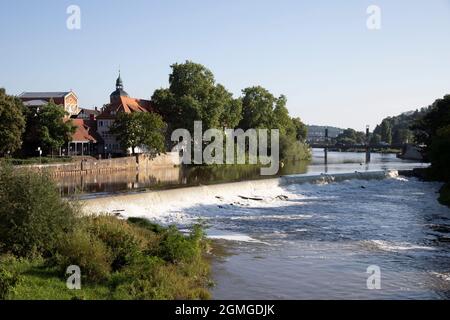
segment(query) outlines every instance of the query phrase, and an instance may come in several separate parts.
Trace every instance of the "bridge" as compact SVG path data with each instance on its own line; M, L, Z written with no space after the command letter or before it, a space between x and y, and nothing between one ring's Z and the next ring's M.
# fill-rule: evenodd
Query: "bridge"
M365 149L369 147L371 149L379 149L377 150L384 149L401 149L405 146L404 145L392 144L357 144L351 145L335 144L323 142L314 142L316 143L311 143L309 144L311 148L317 148L326 149L324 148L333 149L338 149L344 151L354 149Z
M365 149L366 157L366 163L369 163L371 158L371 150L390 149L403 149L405 145L401 144L369 144L370 135L369 126L366 126L366 142L361 144L357 144L349 145L336 143L334 144L329 141L328 128L325 129L325 141L321 142L313 143L310 144L310 147L315 148L320 148L324 149L324 155L325 165L328 161L328 151L336 150L343 151L354 149L358 150Z

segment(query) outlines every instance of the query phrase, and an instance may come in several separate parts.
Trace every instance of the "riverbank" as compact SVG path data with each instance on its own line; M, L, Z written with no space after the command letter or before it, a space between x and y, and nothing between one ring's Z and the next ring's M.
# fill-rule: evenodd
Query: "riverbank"
M101 214L96 216L82 215L78 203L63 200L49 176L30 172L16 172L11 167L0 166L0 299L50 299L54 300L73 299L119 299L123 300L136 299L210 299L210 262L209 258L210 246L204 235L203 228L197 224L182 232L175 227L163 227L140 218L119 219L115 216Z
M437 179L433 178L433 174L430 174L430 169L428 168L416 168L410 171L400 172L400 174L411 177L415 177L423 181L439 181L439 179ZM450 183L443 183L442 187L439 190L439 194L438 201L442 204L447 206L450 207Z
M143 172L148 170L163 169L168 169L180 165L181 161L178 153L174 152L168 152L154 157L146 154L139 154L135 156L107 159L96 159L92 157L84 157L68 158L64 161L55 158L52 162L46 158L45 162L39 163L32 162L37 159L32 159L30 164L14 165L15 170L27 170L44 173L54 176L83 176L95 174L104 174L128 171ZM10 163L11 161L6 160L6 163Z

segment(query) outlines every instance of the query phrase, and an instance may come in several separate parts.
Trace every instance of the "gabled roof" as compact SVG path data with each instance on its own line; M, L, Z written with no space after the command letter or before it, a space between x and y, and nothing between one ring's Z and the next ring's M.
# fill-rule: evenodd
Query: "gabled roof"
M149 100L138 99L122 96L117 98L117 100L112 103L107 105L102 112L96 119L115 119L118 113L123 112L127 113L138 112L153 112L153 109Z
M94 109L80 108L80 113L82 113L87 115L94 114L92 115L97 115L101 112L99 111Z
M75 142L89 142L89 141L94 143L98 142L101 138L99 138L95 130L95 128L88 125L93 123L82 119L72 119L72 123L76 126L76 130L74 134L72 136L72 141Z
M20 97L18 98L30 99L34 99L53 98L62 98L73 92L69 91L70 92L24 92L18 96Z

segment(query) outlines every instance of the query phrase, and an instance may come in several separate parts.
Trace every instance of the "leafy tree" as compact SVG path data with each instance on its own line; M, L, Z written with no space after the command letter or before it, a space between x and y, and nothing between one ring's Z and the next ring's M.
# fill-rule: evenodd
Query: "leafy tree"
M40 138L46 148L52 150L56 150L58 149L71 140L72 134L76 131L76 127L73 125L71 120L66 118L67 114L63 108L52 101L50 101L47 105L43 106L41 111L39 112L40 134Z
M223 127L234 128L240 122L242 109L240 99L234 99L231 93L226 90L224 86L215 83L214 77L211 71L202 65L189 61L182 64L175 64L171 66L172 72L169 78L169 88L156 90L152 97L152 101L156 109L163 117L168 124L171 130L182 128L188 129L192 135L193 129L194 121L202 121L204 130L211 128L219 128Z
M239 127L245 130L253 128L256 129L260 128L269 129L279 129L280 135L280 159L287 160L295 160L306 159L310 157L310 152L309 147L304 144L307 130L306 127L299 118L292 119L286 107L287 101L286 97L282 94L278 99L266 89L259 86L244 89L242 101L243 107L243 116L241 121Z
M0 247L1 253L10 252L19 256L46 255L51 254L63 236L73 228L78 211L74 205L62 199L51 177L46 175L37 174L30 171L17 172L11 167L2 165L0 169Z
M21 147L22 143L22 135L25 129L25 118L23 114L24 107L20 100L12 96L7 95L5 89L1 88L0 89L0 156L10 153L13 153Z
M366 139L365 134L362 132L358 132L353 129L349 128L344 130L342 134L338 135L337 139L336 137L336 142L340 144L347 145L352 145L361 144L365 143Z
M391 144L399 145L407 143L415 143L414 130L413 125L420 119L428 112L428 108L421 108L423 109L403 113L397 116L389 117L383 119L382 123L375 128L374 133L381 135L382 141L389 142L391 136Z
M450 181L450 121L449 124L446 126L439 128L433 138L431 145L429 149L429 157L431 161L431 168L433 176L439 180Z
M381 142L381 136L382 135L378 134L375 133L371 135L370 142L371 145L379 145Z
M162 117L155 113L147 112L134 112L132 113L120 113L110 129L110 133L117 135L117 137L122 147L127 149L131 147L134 156L136 147L144 147L158 153L164 151L164 132L166 125L162 119Z
M302 122L300 118L293 118L292 121L294 125L296 134L296 139L299 141L305 141L307 137L308 131L308 129L306 125Z
M239 123L239 127L245 130L252 128L254 129L261 128L271 129L275 128L279 128L276 120L280 120L280 114L276 117L274 110L277 105L281 108L280 106L283 102L284 96L280 97L281 101L273 96L269 91L262 87L258 86L244 89L243 92L244 95L242 99L242 114L243 114L241 122ZM279 114L283 111L279 110Z
M392 129L388 120L383 120L381 124L381 137L382 141L387 143L390 144L392 143Z
M415 131L415 137L416 141L420 144L424 144L426 148L430 147L433 141L433 138L437 135L437 131L441 128L446 127L450 122L450 95L446 95L443 99L438 99L427 109L428 111L421 119L417 120L413 127Z
M24 153L28 155L35 155L37 147L41 147L45 153L51 153L71 141L71 137L76 130L76 129L71 120L67 118L67 114L63 108L52 101L40 108L31 108L26 111L27 120L27 124L24 136Z

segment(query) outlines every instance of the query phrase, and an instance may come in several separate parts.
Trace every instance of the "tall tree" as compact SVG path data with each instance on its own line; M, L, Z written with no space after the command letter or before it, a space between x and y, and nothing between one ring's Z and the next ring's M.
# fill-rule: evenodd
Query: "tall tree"
M55 104L52 100L48 104L41 107L28 109L27 114L27 123L26 130L24 134L24 153L28 155L35 155L38 147L42 148L45 153L52 153L71 141L71 137L76 130L76 128L68 117L62 106Z
M292 119L295 129L296 135L296 139L303 142L306 140L308 132L308 129L306 125L302 122L300 118L297 117Z
M391 144L392 142L392 132L390 124L388 120L386 119L382 121L381 126L381 137L382 141L387 142L385 143Z
M213 75L211 71L202 65L187 60L185 63L171 65L172 72L169 78L169 88L156 90L151 98L157 112L161 114L172 130L179 128L186 128L193 134L194 121L202 121L204 130L211 128L219 128L223 127L234 128L239 122L241 118L241 100L233 98L232 94L225 89L222 85L216 83Z
M131 148L134 156L136 147L143 147L154 153L164 152L164 133L166 125L162 119L162 117L155 113L145 112L134 112L132 113L120 113L110 129L110 133L117 135L117 136L122 148Z
M423 144L428 147L427 148L431 146L433 139L436 135L438 129L445 127L450 124L450 95L446 95L443 99L438 99L427 109L428 111L421 119L417 120L413 128L415 131L415 138L418 143Z
M283 103L278 101L268 90L260 86L256 86L254 87L250 87L243 90L242 107L242 119L239 124L239 127L245 130L252 128L262 128L271 129L278 128L277 119L274 112L275 107ZM279 110L279 119L283 110ZM283 97L279 98L283 100Z
M15 97L7 95L5 89L1 88L0 89L0 156L10 153L13 153L17 150L19 150L22 144L22 135L25 129L25 117L23 114L24 107L21 101Z
M310 158L310 151L308 146L303 143L306 137L306 127L299 118L294 120L290 117L287 107L286 109L287 100L284 94L277 98L266 89L259 86L244 89L242 101L243 107L243 116L241 121L239 127L245 130L253 128L256 129L260 128L269 129L278 129L280 133L280 138L279 143L280 149L280 159L287 160L298 160Z

